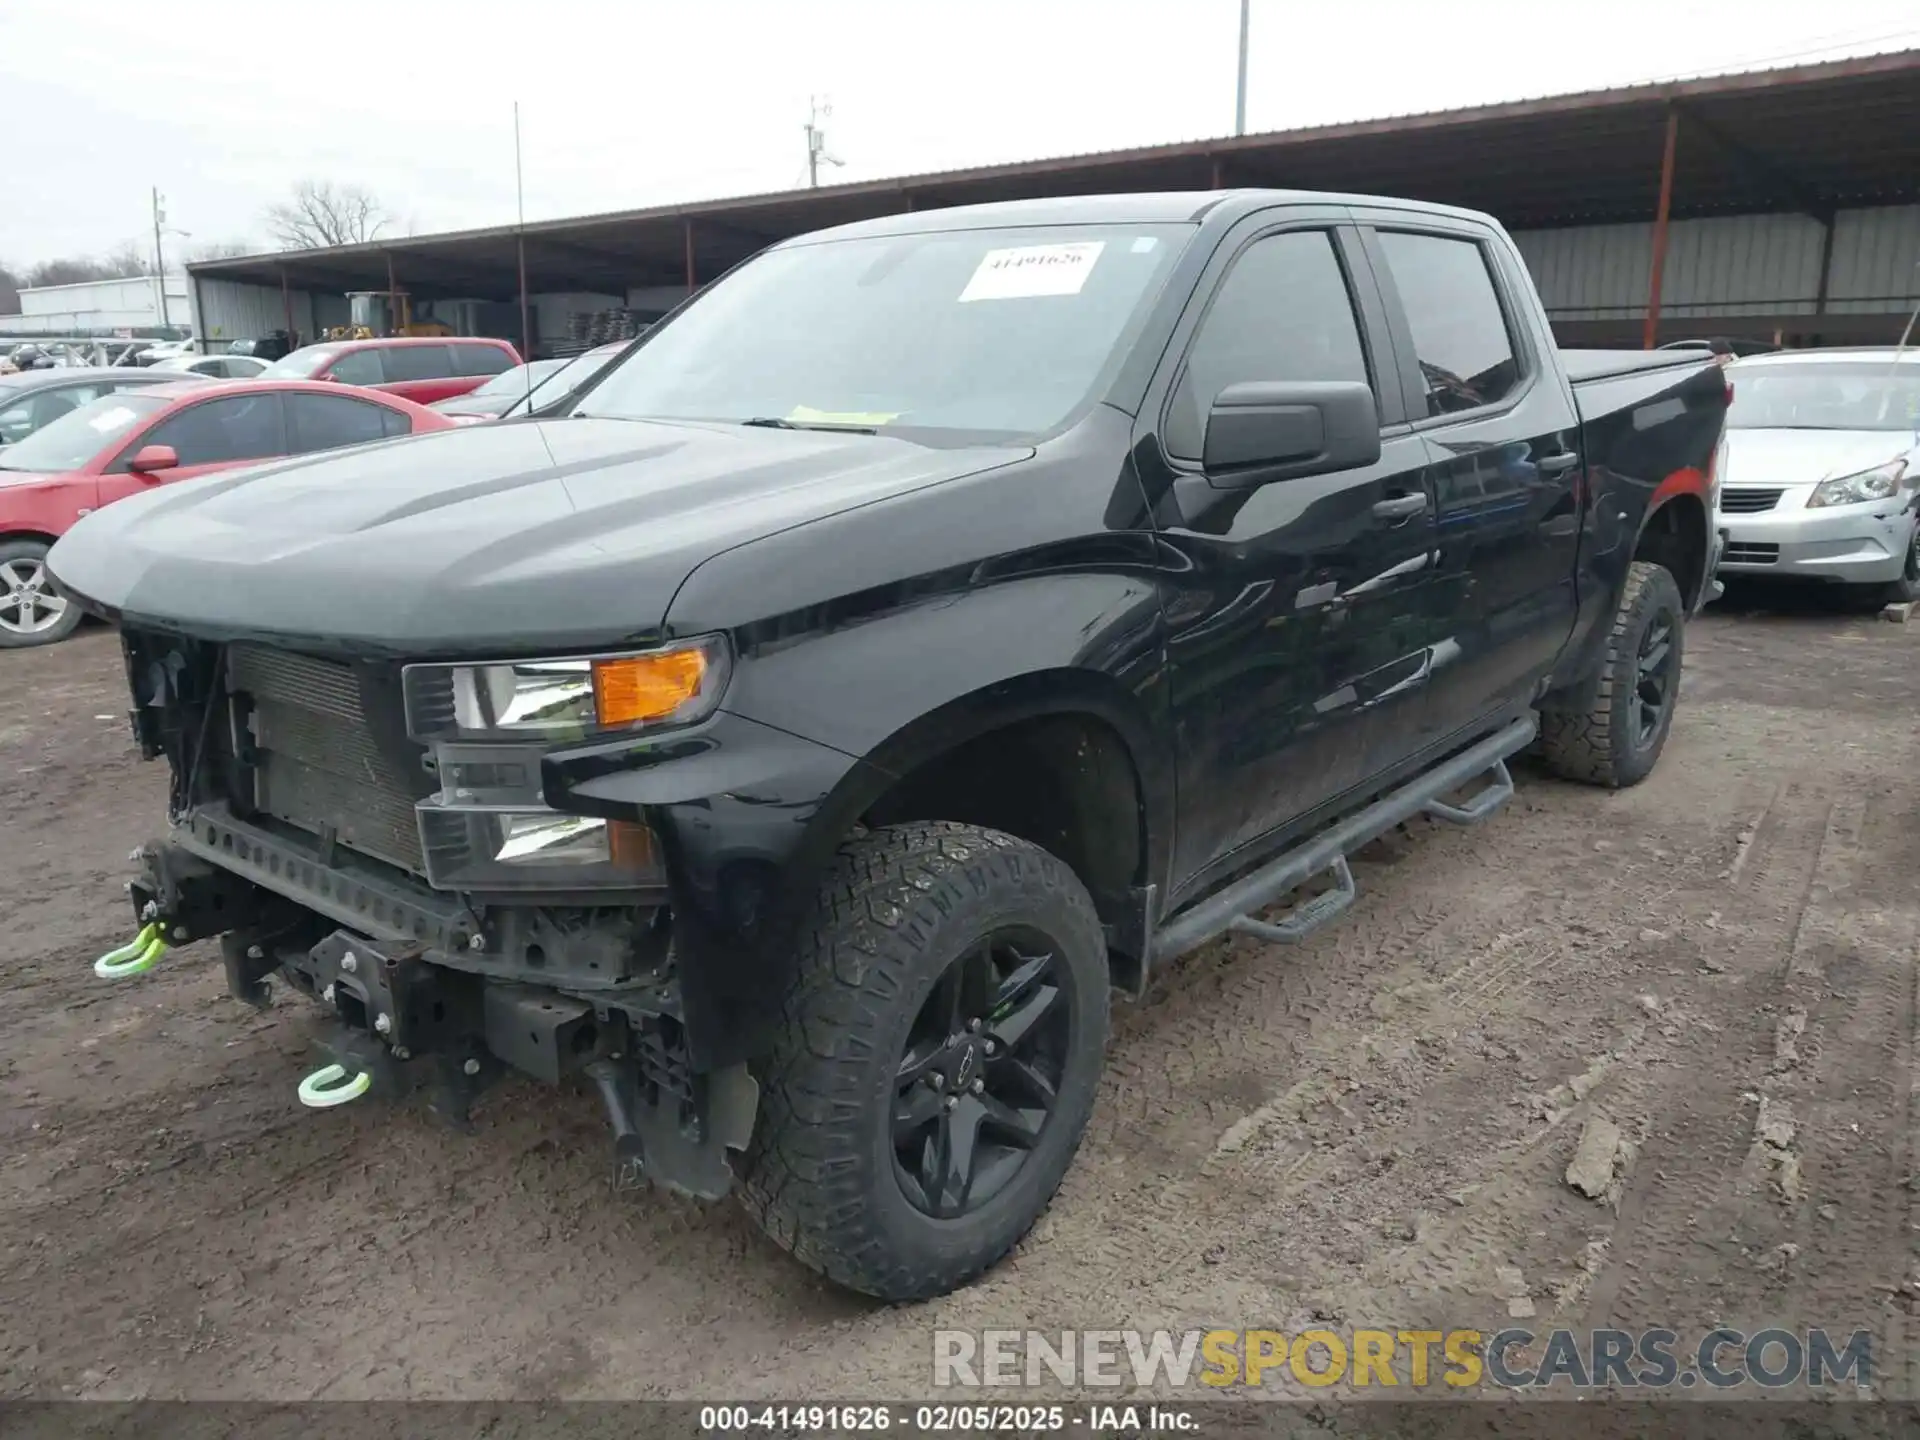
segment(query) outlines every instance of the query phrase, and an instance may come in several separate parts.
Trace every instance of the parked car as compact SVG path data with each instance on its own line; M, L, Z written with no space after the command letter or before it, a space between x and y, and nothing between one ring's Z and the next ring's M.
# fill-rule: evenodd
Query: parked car
M269 366L261 378L325 380L387 392L424 404L467 393L522 362L509 342L481 337L414 338L401 337L323 343L300 348Z
M190 337L154 342L143 349L135 351L130 357L133 364L144 366L154 364L164 360L197 353L194 340Z
M493 377L467 394L433 402L432 408L466 424L499 417L518 402L525 401L542 382L573 363L569 358L551 358L524 363Z
M164 484L273 457L296 456L391 437L449 428L452 422L408 401L376 394L346 394L323 384L250 381L216 385L192 376L113 393L74 410L0 453L0 649L47 644L64 639L77 627L82 614L49 581L44 563L49 547L81 517Z
M563 368L549 375L537 384L531 393L517 400L502 412L502 418L540 417L562 412L577 394L616 357L629 348L633 340L622 340L595 347L567 361Z
M269 366L269 361L246 355L229 354L183 355L157 361L150 369L161 372L194 374L217 379L239 379L259 377Z
M147 369L118 366L114 368L61 368L29 371L0 377L0 453L66 414L105 395L183 378Z
M500 1065L596 1086L614 1124L616 1177L716 1197L734 1185L775 1240L844 1286L896 1300L948 1291L1008 1254L1061 1183L1091 1112L1108 1036L1110 987L1135 994L1172 958L1230 930L1297 940L1351 902L1353 849L1421 811L1464 825L1487 819L1513 794L1506 759L1535 741L1558 773L1606 786L1635 785L1654 769L1675 710L1686 626L1712 574L1709 487L1729 393L1722 369L1695 353L1558 352L1517 248L1493 219L1429 204L1287 191L1081 197L894 215L775 245L713 284L609 369L564 419L485 425L120 504L80 522L51 555L61 585L122 626L139 748L173 772L172 828L142 850L130 888L140 933L97 966L108 977L149 968L173 942L219 935L230 988L255 1001L272 974L331 1009L333 1062L301 1083L302 1102L324 1107L438 1065L450 1109ZM1254 918L1321 873L1334 888L1274 921Z
M1887 347L1775 353L1737 360L1726 371L1734 389L1718 501L1719 521L1729 538L1719 566L1724 575L1804 577L1848 586L1868 601L1880 603L1920 599L1920 358L1920 351Z

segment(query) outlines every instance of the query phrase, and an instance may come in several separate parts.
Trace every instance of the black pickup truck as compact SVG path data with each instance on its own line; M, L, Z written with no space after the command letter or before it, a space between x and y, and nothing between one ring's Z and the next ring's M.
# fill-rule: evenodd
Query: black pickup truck
M95 967L109 977L140 972L177 944L219 935L232 993L265 1004L273 978L324 1002L327 1064L299 1086L316 1107L426 1081L431 1103L461 1121L473 1091L503 1070L598 1087L616 1134L614 1178L713 1197L734 1188L777 1241L840 1283L890 1299L942 1293L995 1264L1028 1230L1063 1178L1093 1105L1114 994L1135 995L1174 957L1230 930L1295 941L1352 901L1351 850L1416 814L1474 824L1512 793L1506 760L1532 745L1559 774L1619 787L1645 778L1664 745L1679 685L1684 628L1713 575L1712 486L1729 390L1709 356L1558 353L1518 252L1487 216L1391 199L1250 191L1077 198L888 216L775 245L691 300L587 386L564 416L470 428L194 480L119 502L82 521L50 553L58 585L121 628L138 746L171 766L169 830L135 853L138 936Z

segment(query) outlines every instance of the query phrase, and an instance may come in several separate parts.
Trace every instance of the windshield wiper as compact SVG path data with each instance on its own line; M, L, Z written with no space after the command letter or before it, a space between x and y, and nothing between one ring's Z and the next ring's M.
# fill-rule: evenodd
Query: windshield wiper
M878 433L875 427L850 424L823 422L800 422L774 417L754 417L737 422L744 426L790 430L807 430L874 435Z

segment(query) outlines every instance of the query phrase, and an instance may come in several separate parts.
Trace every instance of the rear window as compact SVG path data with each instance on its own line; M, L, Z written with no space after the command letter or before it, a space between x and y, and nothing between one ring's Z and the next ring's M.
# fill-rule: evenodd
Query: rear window
M503 374L516 367L514 361L505 349L492 344L457 344L452 346L455 373L462 376L491 376Z
M386 381L391 382L430 380L450 377L454 372L449 351L452 347L436 344L398 345L383 348Z
M80 469L96 457L102 450L171 405L172 400L131 391L104 396L56 420L0 452L0 470L56 473Z

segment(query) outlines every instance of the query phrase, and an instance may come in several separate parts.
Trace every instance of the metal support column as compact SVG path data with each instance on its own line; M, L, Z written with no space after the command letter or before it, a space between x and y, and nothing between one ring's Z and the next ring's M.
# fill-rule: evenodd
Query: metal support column
M1668 245L1670 215L1679 119L1678 110L1670 107L1667 114L1659 194L1653 233L1648 301L1643 332L1643 348L1649 350L1656 348L1665 264Z
M689 295L693 294L697 284L693 228L690 220L683 220L685 274L686 286Z
M280 286L282 293L283 313L289 348L297 348L299 344L298 332L295 326L287 273L283 266L280 270Z
M403 333L403 323L399 314L397 300L397 284L395 268L391 252L383 252L386 263L388 284L387 291L389 303L389 320L395 334Z
M1225 170L1223 157L1214 154L1211 158L1210 177L1210 189L1221 190L1225 188Z

